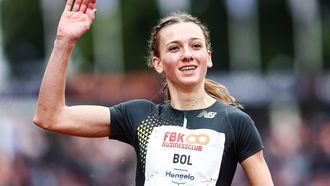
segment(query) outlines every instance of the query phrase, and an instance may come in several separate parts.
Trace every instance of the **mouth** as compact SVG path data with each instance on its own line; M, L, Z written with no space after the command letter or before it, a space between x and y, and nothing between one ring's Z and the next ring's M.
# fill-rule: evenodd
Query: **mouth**
M192 71L196 69L198 67L194 65L190 65L192 66L184 66L179 68L179 70L183 72L188 71Z

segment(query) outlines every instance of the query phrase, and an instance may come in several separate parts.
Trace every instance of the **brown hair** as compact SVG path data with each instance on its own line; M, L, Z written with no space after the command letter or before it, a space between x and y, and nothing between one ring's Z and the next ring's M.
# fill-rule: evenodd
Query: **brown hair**
M148 43L149 49L149 55L147 63L149 67L153 67L152 62L152 56L160 57L159 46L159 33L161 29L169 25L172 25L177 23L186 22L190 22L194 23L199 26L202 30L205 37L206 46L208 47L208 50L211 50L211 44L210 40L209 31L207 27L197 18L191 15L184 12L173 12L173 13L165 17L160 20L158 25L154 26L151 33L150 39ZM240 108L244 108L240 104L236 102L234 97L230 95L226 87L212 80L205 78L205 91L211 96L226 103L234 106ZM163 92L167 101L171 99L170 93L168 89L166 82L164 85Z

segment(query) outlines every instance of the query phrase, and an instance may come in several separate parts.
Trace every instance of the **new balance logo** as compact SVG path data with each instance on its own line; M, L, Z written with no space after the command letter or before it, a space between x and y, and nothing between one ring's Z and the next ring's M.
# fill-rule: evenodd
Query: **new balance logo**
M217 113L215 112L208 112L204 110L196 117L205 118L214 118L215 117Z

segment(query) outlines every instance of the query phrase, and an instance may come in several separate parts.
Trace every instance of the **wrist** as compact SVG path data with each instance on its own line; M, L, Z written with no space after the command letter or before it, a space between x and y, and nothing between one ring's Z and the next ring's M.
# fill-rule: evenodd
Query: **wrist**
M54 44L56 47L67 48L73 48L75 43L75 41L61 38L56 38L54 42Z
M77 41L76 40L64 37L56 37L55 42L55 44L58 43L66 45L75 45L73 44Z

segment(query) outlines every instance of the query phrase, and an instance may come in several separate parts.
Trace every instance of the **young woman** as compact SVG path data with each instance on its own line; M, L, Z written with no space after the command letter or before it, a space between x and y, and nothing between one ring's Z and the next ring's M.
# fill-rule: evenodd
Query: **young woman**
M273 185L270 173L263 156L263 146L259 135L250 117L239 109L240 105L236 103L223 86L205 78L207 71L212 65L208 30L196 18L184 13L176 13L162 19L158 25L154 27L150 41L150 65L160 74L165 77L166 83L167 100L160 104L156 104L146 100L133 100L113 106L109 108L101 106L66 106L65 101L65 90L66 71L70 55L74 47L74 43L89 29L95 17L95 6L96 0L68 0L66 6L59 23L54 47L42 81L34 119L34 123L45 129L69 135L89 137L110 137L130 144L136 149L137 159L136 185L219 185L223 186L231 184L238 162L243 168L250 184L264 186Z

